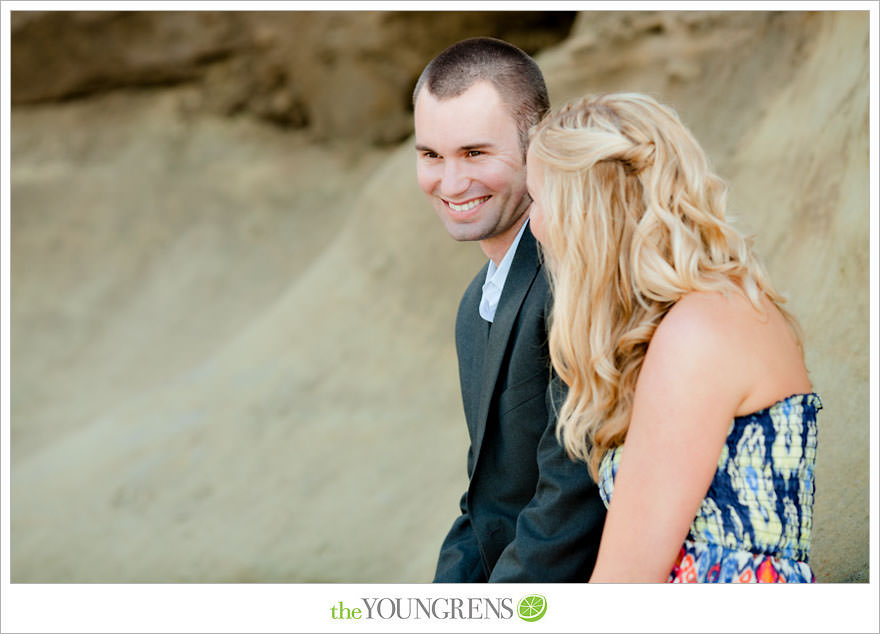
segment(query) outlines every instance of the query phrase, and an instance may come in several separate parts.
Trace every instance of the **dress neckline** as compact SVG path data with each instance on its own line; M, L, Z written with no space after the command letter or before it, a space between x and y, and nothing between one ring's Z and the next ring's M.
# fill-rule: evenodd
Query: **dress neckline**
M779 399L770 405L755 411L749 413L734 417L734 420L758 416L767 412L783 403L794 400L807 401L813 401L818 410L822 408L822 401L818 394L814 391L804 392L795 393L783 398Z

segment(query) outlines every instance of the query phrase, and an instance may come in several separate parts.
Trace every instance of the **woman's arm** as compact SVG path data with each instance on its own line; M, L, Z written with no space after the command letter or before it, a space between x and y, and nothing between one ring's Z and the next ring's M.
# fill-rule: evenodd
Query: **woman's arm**
M750 359L755 341L748 334L760 322L742 309L738 298L728 298L716 293L691 293L680 300L663 319L649 345L635 391L631 422L616 478L592 582L658 582L665 581L710 484L733 417L750 392L753 381Z

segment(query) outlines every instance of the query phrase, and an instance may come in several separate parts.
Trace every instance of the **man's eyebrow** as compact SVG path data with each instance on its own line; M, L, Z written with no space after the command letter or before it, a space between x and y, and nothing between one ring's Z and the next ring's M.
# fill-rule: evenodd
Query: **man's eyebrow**
M494 148L495 144L490 141L477 141L477 142L466 145L459 148L463 151L477 150L479 149Z
M458 151L467 151L491 148L495 147L495 144L489 141L478 141L460 147ZM419 151L435 151L431 148L422 144L416 143L415 149Z

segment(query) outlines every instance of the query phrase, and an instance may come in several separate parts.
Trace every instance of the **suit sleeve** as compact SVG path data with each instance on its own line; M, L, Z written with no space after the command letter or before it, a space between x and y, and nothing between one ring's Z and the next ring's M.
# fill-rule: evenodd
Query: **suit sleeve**
M605 517L605 508L596 486L585 464L571 460L556 438L555 411L564 399L564 388L558 378L554 378L548 386L546 397L547 403L548 423L538 444L537 455L539 477L534 496L518 516L514 540L504 549L492 572L489 582L533 582L588 581L595 563Z
M467 490L460 499L460 507L461 513L454 522L441 547L434 579L434 583L487 582L478 541L472 527L467 507ZM467 462L468 474L472 473L473 465L473 449L469 446Z

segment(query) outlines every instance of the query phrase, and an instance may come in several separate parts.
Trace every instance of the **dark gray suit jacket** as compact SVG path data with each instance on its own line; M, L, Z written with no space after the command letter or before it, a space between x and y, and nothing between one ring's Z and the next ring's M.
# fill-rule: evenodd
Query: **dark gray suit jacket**
M565 393L558 380L552 381L547 344L546 314L549 307L548 282L538 256L536 241L527 226L517 248L491 327L478 313L488 263L471 282L460 303L455 330L463 404L470 437L467 465L469 485L460 502L461 511L442 545L434 582L548 582L587 581L594 565L606 511L585 463L570 460L556 439L553 400L560 406Z

